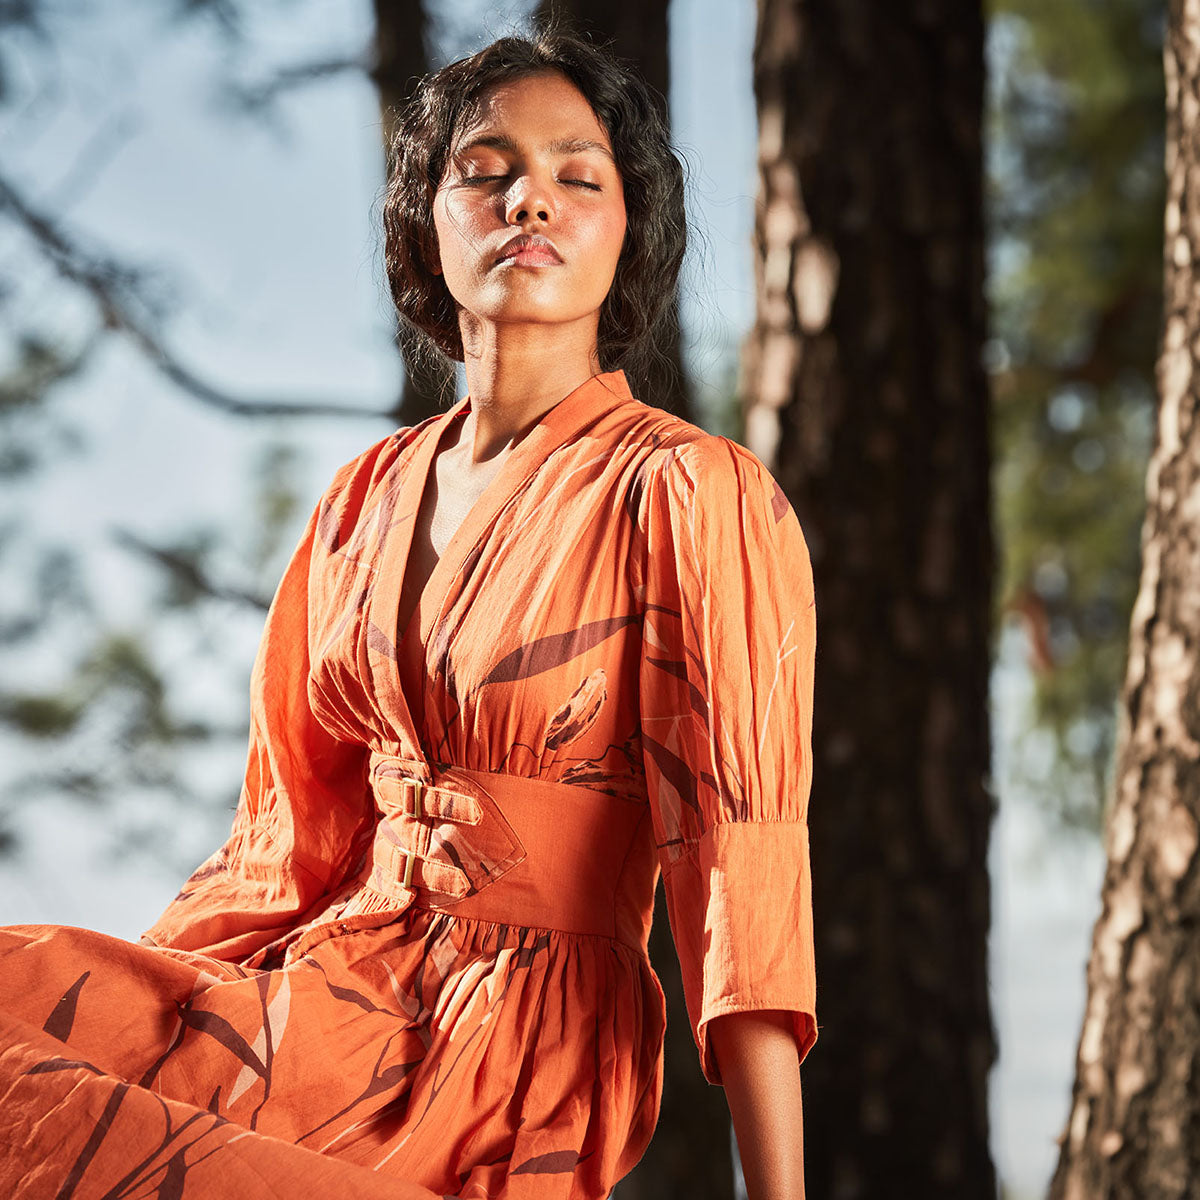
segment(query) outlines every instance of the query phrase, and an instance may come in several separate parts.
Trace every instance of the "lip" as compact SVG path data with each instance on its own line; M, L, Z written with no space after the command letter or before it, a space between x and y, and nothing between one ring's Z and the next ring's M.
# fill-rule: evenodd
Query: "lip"
M536 234L518 234L505 243L498 254L495 265L532 266L546 266L562 264L564 260L551 240L543 235Z

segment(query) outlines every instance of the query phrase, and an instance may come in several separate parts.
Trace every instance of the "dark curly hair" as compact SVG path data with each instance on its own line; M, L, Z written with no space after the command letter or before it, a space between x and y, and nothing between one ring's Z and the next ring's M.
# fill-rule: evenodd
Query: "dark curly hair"
M627 228L613 283L601 309L597 336L601 370L623 369L638 377L646 372L659 356L659 329L673 304L686 241L683 169L671 146L664 116L653 92L636 74L603 50L567 32L544 31L532 37L508 36L422 79L400 113L388 155L388 177L383 207L386 271L391 294L401 321L401 343L411 369L426 368L441 355L460 362L464 356L456 305L442 277L426 266L436 245L432 207L456 134L478 111L489 89L538 73L558 71L580 90L607 131L623 182Z

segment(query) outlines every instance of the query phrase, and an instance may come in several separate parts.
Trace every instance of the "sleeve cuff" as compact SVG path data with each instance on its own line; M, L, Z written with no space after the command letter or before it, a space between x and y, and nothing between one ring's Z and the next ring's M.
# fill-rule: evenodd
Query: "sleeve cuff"
M746 821L718 823L704 834L696 853L680 860L670 874L669 898L691 1021L703 1072L710 1083L721 1084L720 1072L706 1035L711 1019L734 1012L776 1010L793 1013L798 1054L801 1062L817 1039L815 974L808 833L806 821ZM704 913L702 937L698 939L700 913Z

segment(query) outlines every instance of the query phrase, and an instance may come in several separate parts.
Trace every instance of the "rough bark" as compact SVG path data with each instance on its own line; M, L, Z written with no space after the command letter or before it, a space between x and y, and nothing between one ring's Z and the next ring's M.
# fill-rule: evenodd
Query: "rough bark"
M820 1038L804 1067L808 1193L821 1199L994 1196L995 1176L988 1145L987 1074L996 1054L986 975L990 904L987 851L994 802L989 791L988 691L993 553L989 490L988 382L980 360L986 332L982 138L984 21L979 0L900 0L887 4L818 0L760 0L754 74L760 126L756 325L747 343L743 378L747 443L775 472L801 519L813 558L818 614L812 834Z
M633 64L643 79L662 97L665 110L669 96L668 0L540 0L533 17L537 25L550 24L589 35L621 58ZM644 393L639 398L689 419L693 416L683 363L677 300L659 343L662 360L652 366L645 380L631 379L635 395L644 387Z
M1050 1192L1054 1200L1182 1200L1200 1194L1200 751L1200 388L1200 131L1200 0L1170 0L1164 59L1167 87L1164 312L1157 370L1159 405L1155 445L1148 471L1140 585L1133 611L1114 788L1106 824L1107 866L1088 968L1088 996L1078 1049L1071 1107Z
M427 19L421 0L374 0L375 26L371 75L378 89L384 154L391 143L399 110L417 82L430 68L426 47ZM413 425L441 410L453 396L451 367L429 368L409 365L406 369L398 416L404 424Z

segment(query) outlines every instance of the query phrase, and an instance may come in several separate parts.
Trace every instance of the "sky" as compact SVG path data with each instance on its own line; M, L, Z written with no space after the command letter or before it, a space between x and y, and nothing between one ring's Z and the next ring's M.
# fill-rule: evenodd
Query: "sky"
M256 3L245 47L231 49L201 23L167 28L149 3L83 8L59 22L53 88L43 87L44 51L32 46L10 51L26 102L0 111L0 152L6 172L85 244L155 268L173 350L193 370L241 396L323 400L383 410L400 387L377 225L383 166L375 95L364 76L340 75L290 95L271 124L229 115L214 102L214 81L222 71L252 81L279 65L359 50L369 33L370 3ZM6 501L32 537L88 546L88 569L112 621L141 621L153 571L112 541L115 528L160 541L189 526L250 527L257 465L268 446L283 441L298 456L297 487L304 496L292 519L292 542L335 468L390 431L384 422L361 418L249 422L215 413L176 391L121 337L108 337L86 374L59 389L54 411L85 446ZM993 996L1002 1055L992 1077L994 1153L1015 1194L1036 1195L1045 1187L1066 1113L1090 927L1097 910L1102 858L1093 844L1049 845L1039 816L1001 786L1002 814L993 831ZM726 387L731 354L753 318L752 226L755 183L755 122L750 70L755 8L748 0L674 0L671 31L673 132L692 173L689 204L697 248L685 271L684 314L696 382L708 397ZM179 810L171 846L144 845L118 856L125 832L146 820L132 797L104 818L66 802L39 801L21 816L27 855L0 870L0 921L77 924L132 938L152 922L189 870L223 838L228 812ZM185 704L244 720L246 683L262 617L229 604L156 632L158 652L187 668L179 686ZM82 338L95 320L88 305L63 286L10 226L0 226L0 276L18 279L24 320ZM517 7L459 3L445 29L445 51L465 53L501 31ZM994 691L999 744L1029 700L1019 644L1007 639ZM73 645L67 630L53 655L35 655L20 666L33 679L52 679ZM195 769L226 780L233 805L241 754L221 752L198 763ZM0 780L13 778L39 751L0 741ZM12 572L0 582L0 606L20 590Z

